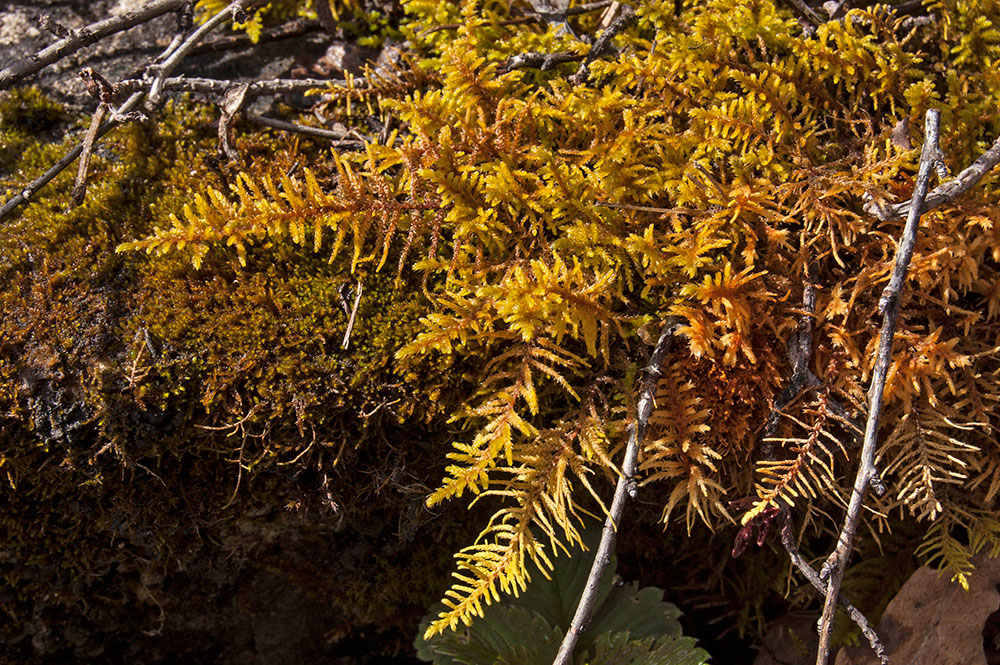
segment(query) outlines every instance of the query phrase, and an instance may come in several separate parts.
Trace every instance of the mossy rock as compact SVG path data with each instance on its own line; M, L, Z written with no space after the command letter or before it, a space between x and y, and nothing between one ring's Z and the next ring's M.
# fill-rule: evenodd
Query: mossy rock
M1 239L0 340L0 478L6 486L0 545L5 570L0 601L11 618L0 630L6 663L127 659L131 662L243 662L256 648L266 663L311 656L339 641L356 650L362 635L380 634L388 651L408 641L411 627L442 586L451 551L471 534L455 512L426 510L422 496L440 478L440 461L448 445L447 400L437 383L443 370L402 377L393 361L394 352L413 332L426 303L397 286L395 275L355 273L311 252L286 249L237 270L232 259L217 256L195 271L185 259L151 261L143 254L115 255L118 242L151 231L154 217L184 206L191 191L210 183L223 187L234 171L213 159L215 132L207 111L179 102L154 123L131 124L112 133L95 156L85 204L66 210L72 175L64 173L6 225ZM9 190L34 177L79 137L82 126L35 90L18 90L0 98L0 145L13 166L3 183ZM286 169L296 157L280 138L256 138L244 145L248 169L267 156ZM347 350L342 349L354 293L364 285ZM197 650L180 649L190 633L199 637Z

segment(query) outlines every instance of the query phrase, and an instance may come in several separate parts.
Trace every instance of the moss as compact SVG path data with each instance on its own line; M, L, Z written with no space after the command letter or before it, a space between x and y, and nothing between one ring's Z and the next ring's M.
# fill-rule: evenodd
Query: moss
M307 251L251 249L247 268L237 269L233 258L220 255L196 271L185 261L113 253L123 239L149 233L160 216L180 210L206 182L222 189L240 169L289 168L298 158L309 159L323 175L323 152L266 134L239 141L246 161L235 167L214 160L215 132L210 110L179 101L154 122L127 125L108 135L95 155L85 204L66 210L72 175L65 172L11 220L0 238L0 412L0 480L11 488L1 523L0 551L19 566L5 567L2 603L17 620L0 628L0 642L12 646L10 662L35 662L36 657L93 659L116 653L135 662L159 662L164 642L138 637L145 631L181 632L186 622L225 623L209 610L241 589L241 580L276 570L303 589L337 589L332 606L348 640L377 624L393 635L393 622L416 620L433 591L417 591L416 581L441 576L450 551L400 544L442 537L456 545L464 528L451 517L430 525L418 489L435 481L447 431L441 416L449 409L426 400L427 381L403 381L393 360L394 352L413 333L426 304L398 289L392 275L357 273ZM67 120L35 92L15 91L2 101L4 137L41 129L17 125L17 119L40 110L36 123ZM29 181L73 144L73 136L47 143L34 139L16 152L11 168L18 182ZM347 321L339 290L360 280L364 288L348 352L341 348ZM339 583L340 576L361 575L362 561L382 572L382 595L372 600L365 586ZM322 570L340 547L366 552L362 559ZM261 556L262 541L275 545Z

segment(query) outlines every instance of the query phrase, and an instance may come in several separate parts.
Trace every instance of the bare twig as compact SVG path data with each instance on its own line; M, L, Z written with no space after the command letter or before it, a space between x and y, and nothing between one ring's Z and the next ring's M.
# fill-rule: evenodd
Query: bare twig
M81 157L79 162L77 175L71 197L71 207L79 206L83 202L86 192L87 173L93 148L102 124L108 112L108 104L101 102L93 114L90 126L82 145Z
M791 561L813 587L821 593L826 594L826 586L812 567L799 553L792 531L790 514L787 507L783 507L778 516L781 526L780 531L781 541L787 552ZM889 660L879 637L864 614L842 596L838 596L838 602L857 625L868 640L872 649L880 661L881 665L888 665Z
M789 404L804 390L819 386L821 382L809 367L812 354L812 332L816 300L815 287L812 281L812 266L810 266L803 291L803 313L800 319L798 328L787 343L787 354L792 366L792 375L787 386L777 398L766 421L762 436L762 453L765 458L771 457L772 451L771 438L774 434L780 421L782 410Z
M791 8L794 12L798 14L800 18L806 21L813 27L819 26L824 22L815 11L802 0L783 0L785 4Z
M576 73L570 78L570 82L577 84L583 83L589 77L589 65L598 58L612 51L612 39L620 33L634 21L636 17L634 9L629 5L622 3L616 3L619 8L619 13L606 29L602 31L591 47L587 56Z
M301 36L321 29L320 25L316 20L308 19L297 19L270 29L262 31L256 44L258 45ZM207 53L215 53L242 47L255 45L248 35L241 33L218 38L212 41L200 44L192 49L189 56L195 56Z
M153 108L159 103L165 81L185 57L210 33L233 16L244 10L248 0L236 0L224 9L209 19L188 36L160 65L156 66L156 75L149 89L146 103L149 108Z
M900 242L891 278L880 297L879 306L883 321L871 385L868 392L869 406L863 446L846 518L835 549L823 566L819 576L827 582L826 595L819 627L819 645L816 664L826 665L829 658L829 644L835 609L848 559L850 555L865 496L870 485L881 486L874 460L885 382L891 360L893 342L899 310L901 290L914 249L919 219L922 213L939 144L940 111L927 110L925 121L925 137L915 189L907 221Z
M130 28L182 7L188 0L154 0L145 6L137 10L108 18L70 32L69 35L37 53L27 57L0 71L0 90L5 90L27 77L70 54L103 38Z
M609 562L615 543L617 530L627 497L634 498L636 489L634 475L637 467L638 455L647 424L654 407L655 395L662 364L676 331L684 321L678 317L668 317L655 347L644 370L637 406L636 420L629 428L629 438L622 467L622 473L618 480L612 504L603 526L601 539L585 586L574 615L552 665L567 665L571 662L573 651L593 612L600 581Z
M337 147L363 147L364 142L355 138L349 138L347 134L337 131L309 126L284 121L264 116L247 116L246 120L255 124L280 130L332 140Z
M347 81L336 79L273 79L249 83L246 94L247 99L272 94L295 93L324 88L334 85L347 85ZM162 84L162 91L189 92L222 95L235 84L231 81L219 79L182 77L166 78ZM127 91L142 91L150 84L140 79L126 79L115 85Z
M356 316L362 295L363 287L362 283L359 279L357 286L354 303L352 308L342 344L342 349L346 351L349 347L350 339L355 324Z
M955 178L943 183L928 193L922 205L924 212L951 202L972 188L995 166L1000 162L1000 137L998 137L990 148L971 165L959 173ZM913 198L907 201L890 205L879 205L872 201L865 205L865 211L884 221L889 221L901 219L909 215L916 196L916 191ZM940 152L937 148L934 161L939 161Z

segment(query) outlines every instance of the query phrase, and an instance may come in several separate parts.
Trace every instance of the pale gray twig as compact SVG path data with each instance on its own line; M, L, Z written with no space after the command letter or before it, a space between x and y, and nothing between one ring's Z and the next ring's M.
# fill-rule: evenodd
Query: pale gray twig
M885 382L891 360L893 342L899 311L901 290L914 249L918 224L923 208L939 147L940 111L933 109L927 111L925 122L925 136L916 184L906 224L898 246L897 256L889 284L885 287L879 302L879 310L883 317L876 362L868 395L868 415L859 464L843 528L840 533L836 547L824 564L820 572L820 578L826 580L825 602L819 626L819 644L816 665L826 665L829 658L829 647L834 615L846 566L851 552L864 498L870 485L881 485L874 462Z
M20 60L0 71L0 90L5 90L27 77L70 54L103 38L130 28L182 7L188 0L154 0L142 8L102 20L76 30L71 31L68 35L39 52Z
M351 334L352 334L361 297L362 296L363 286L359 279L357 286L354 303L352 308L342 344L342 349L346 351L349 347Z
M629 428L629 438L622 467L622 473L618 480L612 504L605 521L600 542L587 581L573 617L552 665L568 665L571 661L574 649L593 613L600 581L609 563L614 548L617 531L627 497L634 498L636 485L634 475L637 468L639 451L648 421L653 411L656 390L664 359L676 332L684 320L678 317L669 317L666 321L643 374L637 407L636 419Z
M165 81L185 57L210 33L231 17L242 11L247 4L247 0L236 0L212 17L193 32L160 64L155 66L156 75L149 89L146 103L148 108L153 108L159 103Z
M1000 137L998 137L990 148L985 152L971 165L959 173L956 177L941 184L928 193L923 204L923 210L927 211L951 202L972 188L995 166L1000 162ZM901 219L909 215L915 195L914 198L900 203L888 205L878 205L874 202L867 203L864 207L866 211L883 221L891 221Z

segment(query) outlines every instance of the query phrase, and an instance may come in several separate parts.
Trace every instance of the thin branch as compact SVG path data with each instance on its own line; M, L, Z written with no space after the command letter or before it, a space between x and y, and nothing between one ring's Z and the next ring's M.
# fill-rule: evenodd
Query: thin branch
M928 193L922 205L924 212L951 202L972 188L995 166L1000 162L1000 137L998 137L990 148L984 153L970 166L959 173L955 178L943 183ZM913 202L916 198L916 191L913 198L904 202L890 205L881 205L871 202L865 205L865 211L884 221L893 221L907 217L910 213Z
M881 486L874 460L885 382L891 360L893 342L899 311L901 290L914 249L919 219L922 213L936 156L939 150L939 137L940 111L932 109L927 111L925 119L925 137L915 189L907 221L900 241L892 276L880 299L879 306L883 321L872 381L868 394L869 401L868 416L860 460L844 525L841 531L836 548L824 564L819 576L827 581L826 597L819 627L819 645L816 665L826 665L829 658L829 647L835 609L848 559L850 555L865 496L870 485Z
M93 148L102 124L108 112L108 104L101 102L93 114L90 126L82 145L81 156L74 186L71 197L71 207L82 205L86 192L86 180Z
M150 87L146 105L152 107L158 104L162 93L164 82L182 61L208 34L232 17L245 9L248 0L236 0L212 17L193 32L156 68L157 73Z
M347 85L347 81L336 79L273 79L249 83L247 90L247 99L270 94L293 93L326 88L332 85ZM233 81L216 79L180 76L163 79L162 91L187 92L222 95L234 85ZM129 91L144 90L149 84L141 79L126 79L115 85Z
M8 89L26 77L75 52L106 37L146 22L182 7L188 0L154 0L145 6L137 10L108 18L70 32L68 36L56 42L39 52L27 57L0 71L0 90Z
M601 537L588 578L574 615L552 665L568 665L571 661L574 648L592 616L600 581L609 562L615 543L617 530L627 497L635 497L635 481L634 476L637 466L639 449L644 436L646 427L654 407L655 395L662 364L677 330L683 323L681 317L667 317L655 347L644 370L637 406L636 420L629 428L629 439L622 468L617 484L612 504L604 524Z
M620 33L636 19L635 9L629 5L616 2L619 6L619 13L610 24L599 36L592 45L589 52L578 70L569 80L575 84L583 83L589 77L589 65L596 59L605 55L613 50L612 39Z
M812 567L801 555L798 550L792 532L790 515L787 507L783 507L778 518L781 523L780 535L781 541L787 552L791 561L813 587L821 593L826 594L826 586ZM871 647L882 665L888 665L889 660L879 636L873 628L865 615L842 596L838 596L838 602L857 625L868 640Z
M800 19L807 21L813 28L820 25L825 22L817 13L802 0L782 0L786 5L799 15Z
M77 159L83 151L84 145L82 142L72 149L62 158L3 205L0 209L0 221L26 201ZM100 127L95 138L100 138L118 124L136 107L144 96L144 92L136 92L114 113L113 117L103 123Z
M247 116L246 120L254 124L280 130L331 140L338 147L363 147L364 142L354 138L349 138L347 134L337 131L298 124L264 116Z
M274 28L262 31L256 45L302 36L321 29L320 25L316 20L306 19L297 19ZM255 46L247 34L235 34L216 39L210 42L199 44L191 50L189 56L193 57L207 53L216 53L246 46Z

